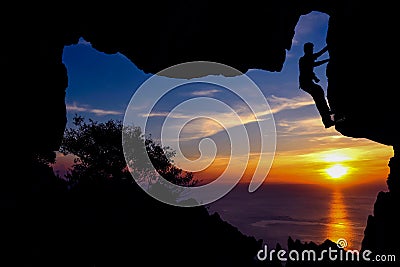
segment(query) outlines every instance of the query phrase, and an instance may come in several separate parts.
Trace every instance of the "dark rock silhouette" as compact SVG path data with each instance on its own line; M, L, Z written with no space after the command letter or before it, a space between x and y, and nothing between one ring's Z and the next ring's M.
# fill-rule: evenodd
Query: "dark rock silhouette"
M319 245L313 242L308 242L302 243L299 239L293 240L290 236L288 239L288 251L295 251L299 253L299 255L293 254L293 257L289 258L285 266L287 267L296 266L346 266L343 262L335 261L330 260L328 254L322 254L325 256L321 258L322 250L329 251L329 247L330 248L337 251L339 250L335 242L328 240ZM304 253L304 251L315 251L315 258L313 254ZM332 253L332 255L339 255L339 253L335 252L337 253ZM349 266L353 265L348 265Z
M390 169L390 173L387 182L390 192L379 192L374 207L374 214L368 217L367 224L364 234L364 238L362 242L362 250L368 249L372 251L376 254L387 255L395 255L396 259L400 259L400 229L399 231L400 220L397 215L398 211L398 206L400 202L399 186L400 174L399 154L398 147L395 147L395 156L391 158L389 163Z
M399 112L394 109L398 100L390 97L393 80L390 78L394 71L384 67L390 62L391 58L383 58L381 52L387 50L387 46L393 41L392 30L390 24L392 8L386 1L379 4L366 3L361 1L338 1L337 6L330 14L328 29L327 42L329 49L330 61L327 66L328 87L327 92L330 106L336 113L340 113L347 118L343 123L336 125L336 129L344 135L352 137L362 137L388 145L395 145L399 143L399 130L394 128L393 120ZM368 104L374 110L379 108L379 112L366 113ZM369 18L370 14L377 14L376 21ZM383 33L382 29L386 29Z
M33 181L29 194L30 200L20 207L18 219L25 221L24 226L18 229L18 234L13 237L20 242L16 251L18 257L12 257L12 262L18 266L136 266L139 262L150 266L169 263L173 266L184 266L201 264L208 266L261 266L254 257L261 246L262 241L243 234L235 227L222 220L217 213L209 214L206 207L184 208L164 204L147 195L135 182L120 180L112 180L101 182L84 182L68 190L67 184L53 174L52 169L41 164L37 164L33 166L36 175L31 177Z
M302 243L299 239L294 240L289 236L288 243L288 251L296 251L298 254L293 253L293 257L288 257L285 267L316 266L320 267L331 266L350 266L355 267L360 266L374 266L370 260L373 256L365 254L364 257L361 251L357 255L352 251L348 251L342 248L339 248L337 244L328 239L318 245L313 242L306 242ZM310 254L310 250L316 253L314 254ZM383 266L381 262L379 266ZM388 264L394 264L392 262Z
M344 115L347 119L334 127L345 136L368 139L397 148L390 162L391 173L388 180L389 192L379 193L374 215L369 218L363 246L377 249L398 248L399 228L394 224L399 185L399 153L400 133L397 125L398 105L394 68L389 68L392 64L392 49L397 42L397 24L392 22L397 18L395 1L370 2L359 0L341 1L295 0L250 1L236 5L231 2L210 1L188 2L178 0L159 3L156 8L153 2L118 3L114 1L88 7L78 4L43 6L37 3L22 23L22 32L16 29L12 36L19 35L23 40L18 44L25 57L21 62L7 56L6 66L15 71L14 78L34 77L29 87L23 87L16 78L10 88L27 95L35 107L29 110L30 118L34 120L35 128L27 137L33 153L59 150L66 121L65 95L68 79L65 67L62 62L62 52L65 45L76 44L81 36L95 48L106 53L121 52L145 72L155 73L174 64L197 60L209 60L229 65L243 72L252 67L270 71L281 71L285 58L285 50L290 49L295 26L300 16L313 11L325 12L330 16L327 43L329 47L330 60L327 71L329 104L336 112ZM35 165L29 178L22 179L24 186L11 193L3 194L5 206L3 212L7 227L12 227L15 222L27 222L28 227L20 227L16 239L11 232L6 235L12 240L9 247L18 248L15 260L24 262L27 267L33 262L40 266L50 263L61 267L60 258L77 266L100 261L115 263L117 259L129 259L132 247L122 247L119 237L134 242L136 247L147 248L148 253L138 256L153 260L150 250L157 248L158 239L140 239L136 231L126 234L119 223L125 223L123 219L112 223L110 213L114 212L110 203L94 204L91 200L120 195L103 188L94 189L88 188L76 193L75 202L80 198L79 206L66 204L69 195L64 198L64 189L54 190L59 187L45 171ZM226 231L226 237L232 235L253 247L257 245L232 229ZM70 212L81 215L78 225L73 219L64 221L63 212ZM196 259L207 261L201 255L204 248L196 247L197 238L188 237L198 254ZM171 259L169 255L159 255L162 260L180 263L191 258L187 253L185 258ZM204 228L203 235L214 239L218 232ZM103 228L110 225L113 230L101 235ZM237 254L229 253L227 260L236 259ZM146 219L145 214L139 218L131 217L128 221ZM72 247L77 248L66 256L65 250ZM209 222L213 220L218 221L216 217L203 217ZM207 250L207 254L213 260L213 251ZM83 261L74 262L79 256L83 256ZM26 90L35 90L33 94L25 94ZM248 252L240 251L241 255L249 255L250 247ZM162 212L158 220L166 220ZM212 239L206 239L207 243L213 244ZM1 190L8 191L8 185ZM182 231L182 238L188 232Z

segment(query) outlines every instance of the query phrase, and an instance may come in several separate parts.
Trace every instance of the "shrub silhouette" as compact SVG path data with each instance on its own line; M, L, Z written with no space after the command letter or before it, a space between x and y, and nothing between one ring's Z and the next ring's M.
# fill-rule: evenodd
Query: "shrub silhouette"
M163 147L150 138L145 138L139 126L124 126L122 122L118 120L109 120L103 123L100 123L89 118L88 124L82 116L75 115L73 119L74 128L66 129L60 150L64 155L71 154L76 156L73 166L68 172L65 177L72 185L81 182L99 182L107 180L133 179L139 183L146 183L150 186L158 182L156 172L168 181L177 185L188 186L193 186L199 181L194 178L192 173L183 171L183 170L174 166L171 159L175 156L175 152L168 147Z

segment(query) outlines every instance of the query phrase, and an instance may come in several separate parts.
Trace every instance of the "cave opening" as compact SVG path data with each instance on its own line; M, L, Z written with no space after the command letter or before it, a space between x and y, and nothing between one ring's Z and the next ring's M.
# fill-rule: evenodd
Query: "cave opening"
M324 176L324 170L330 166L331 162L321 162L328 152L352 155L353 168L349 168L352 178L340 180L348 185L364 183L370 181L381 187L384 182L382 178L388 170L381 167L386 165L387 157L391 155L391 148L385 147L368 140L355 140L340 135L333 128L327 131L321 126L317 112L311 98L298 89L298 58L303 52L303 43L308 42L314 42L316 49L321 48L326 44L329 16L321 12L312 12L302 16L296 26L291 49L287 51L285 64L281 72L276 73L260 70L249 70L246 74L258 84L274 110L278 129L279 155L276 160L278 165L270 174L267 183L287 183L287 175L297 182L330 184L338 182ZM77 44L64 47L63 62L67 66L68 80L68 87L66 91L67 128L72 127L72 118L76 114L102 122L112 119L121 119L127 104L136 88L151 75L142 71L132 62L122 54L105 54L93 48L89 42L82 38ZM222 207L219 212L223 218L235 225L241 225L244 231L248 231L249 226L244 223L246 218L234 213L226 213ZM58 154L55 170L62 175L73 161L73 157L66 157ZM283 244L286 237L266 236L262 228L254 228L254 232L246 232L268 240L275 240ZM322 87L326 90L327 84L325 68L315 69L321 80ZM299 156L310 159L310 162L316 170L306 170L303 163L298 161ZM378 159L361 156L365 150L374 151L376 155L384 155ZM354 172L361 161L366 164L371 163L363 172ZM352 238L353 246L358 246L361 232ZM279 169L288 171L286 175L280 173ZM303 177L306 172L316 176ZM367 175L375 169L375 176ZM317 147L314 151L310 151L309 147ZM300 164L293 166L291 162ZM304 233L293 234L300 236ZM242 218L239 222L236 218Z

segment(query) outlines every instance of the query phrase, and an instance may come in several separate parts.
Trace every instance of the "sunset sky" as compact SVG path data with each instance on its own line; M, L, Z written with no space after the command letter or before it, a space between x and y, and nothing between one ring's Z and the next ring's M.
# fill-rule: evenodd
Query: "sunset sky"
M297 26L291 49L288 53L282 71L274 73L261 70L250 70L246 73L258 86L266 98L271 109L276 127L276 150L272 166L265 181L267 183L298 183L351 185L365 183L384 184L389 173L388 162L393 155L393 148L365 139L357 139L343 136L333 128L325 129L310 95L298 88L298 59L303 53L303 43L313 41L316 51L324 47L329 17L325 14L313 12L301 18ZM76 114L102 122L111 119L122 120L129 101L137 88L152 75L143 72L121 54L108 55L97 51L82 38L78 44L64 47L63 61L67 68L69 81L66 96L68 127L72 127L72 117ZM204 119L195 121L181 132L182 138L186 137L195 142L202 138L211 136L220 141L216 144L219 149L214 165L199 175L202 180L218 175L226 164L227 151L222 127L213 121ZM233 104L235 99L219 88L200 86L178 91L173 96L168 96L160 103L154 120L162 117L168 106L193 97L206 97L222 99L228 104ZM58 154L56 168L62 171L69 163L70 158ZM326 90L325 65L316 68L316 74L321 80L320 85ZM227 115L221 111L210 109L208 115L216 119ZM188 149L188 156L196 156L193 150ZM249 167L250 171L255 163L250 160ZM257 152L249 157L257 158ZM325 54L321 59L327 58L330 54ZM138 117L141 111L138 106ZM190 147L190 141L185 147Z

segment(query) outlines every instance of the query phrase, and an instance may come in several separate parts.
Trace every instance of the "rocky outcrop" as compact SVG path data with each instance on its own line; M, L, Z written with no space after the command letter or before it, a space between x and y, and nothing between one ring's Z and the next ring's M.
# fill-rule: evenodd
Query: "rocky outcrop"
M327 42L329 49L330 61L327 67L328 86L327 90L329 103L335 111L345 116L346 120L336 126L337 130L344 135L351 137L357 137L366 138L387 145L399 145L400 130L396 127L394 122L399 112L395 110L398 100L394 95L395 81L390 77L395 77L394 69L389 67L392 60L390 48L394 42L392 20L396 16L392 13L396 10L387 0L379 3L362 1L338 1L337 7L330 14ZM387 57L382 55L383 50L387 52Z
M67 83L67 74L62 61L63 46L78 42L79 37L84 37L94 48L106 53L121 52L145 72L154 73L178 63L199 60L214 61L229 65L243 72L251 68L258 68L270 71L281 71L284 62L286 51L290 49L296 23L301 15L314 10L325 12L330 15L329 29L327 40L331 60L328 66L327 74L329 79L328 96L335 109L346 116L346 120L335 128L346 136L367 138L388 145L398 144L399 131L393 120L398 112L394 108L397 103L391 69L392 61L390 48L395 44L395 28L391 21L391 14L395 9L392 2L382 1L378 4L358 0L346 1L299 1L288 0L284 1L264 1L262 4L256 1L247 1L245 5L235 5L231 2L200 1L189 4L183 1L168 1L155 6L151 3L135 3L134 7L116 3L87 7L82 6L48 7L35 11L36 20L32 20L26 28L33 33L26 42L28 54L35 55L35 68L25 70L36 77L33 85L36 89L31 101L36 102L33 117L45 116L51 113L51 123L46 119L37 122L39 130L34 132L32 136L34 150L47 149L57 150L65 124L65 107L64 100Z
M400 152L395 148L395 156L391 158L390 163L389 161L390 173L387 182L389 188L389 192L379 192L374 207L374 213L368 217L367 224L364 234L364 238L362 242L362 250L368 249L374 253L374 255L395 255L396 259L400 259L400 219L398 214L400 199L399 183L400 179L400 171L399 156Z
M51 168L37 162L31 166L35 174L30 177L32 181L29 191L24 192L27 196L22 202L20 198L18 213L13 214L13 225L5 225L2 237L7 246L2 261L7 262L2 266L58 266L62 267L87 266L121 267L146 265L153 266L165 265L180 266L260 266L254 256L261 247L262 240L257 240L253 237L242 234L238 229L220 218L218 214L210 214L205 206L184 208L164 204L148 196L137 184L127 180L108 180L104 182L84 182L70 188L66 182L55 176ZM2 220L7 222L10 218L6 217ZM11 214L2 212L3 216ZM9 230L14 228L18 231Z

